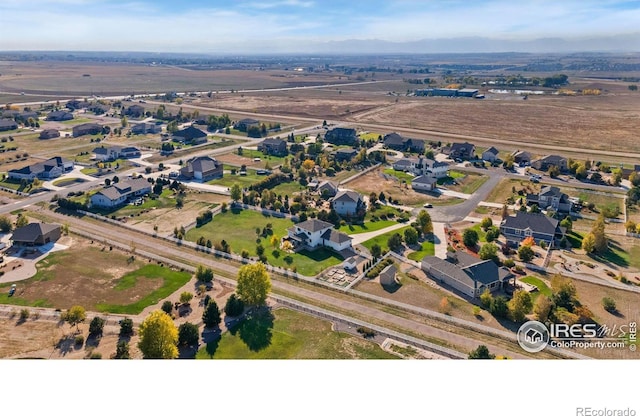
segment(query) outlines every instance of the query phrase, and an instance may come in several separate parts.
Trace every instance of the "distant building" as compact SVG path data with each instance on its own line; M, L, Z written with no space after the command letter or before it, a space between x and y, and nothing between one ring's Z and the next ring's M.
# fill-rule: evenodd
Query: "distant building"
M492 163L495 162L498 157L499 152L496 148L492 146L486 150L482 153L482 160L487 161Z
M103 129L102 126L96 123L86 123L82 124L72 127L72 133L73 137L78 137L86 135L92 135L101 134Z
M426 176L420 176L412 180L411 185L412 189L419 191L433 191L436 189L437 179L432 177Z
M140 118L144 116L145 114L145 108L142 106L136 104L129 106L125 111L125 115L129 117L136 118Z
M351 128L342 128L339 127L329 130L325 133L325 141L337 145L348 145L352 146L355 145L358 139L355 129Z
M12 240L14 245L19 246L39 246L57 241L61 236L61 226L58 224L47 224L34 222L15 229L10 239Z
M538 194L527 194L527 204L537 204L542 209L547 209L551 208L559 212L569 212L572 210L573 204L570 200L568 195L560 191L559 187L547 186L543 186Z
M338 191L338 187L335 183L328 181L324 181L319 183L316 189L319 194L324 197L332 197L336 195Z
M138 123L136 124L132 124L131 129L131 134L156 134L162 132L162 127L160 124L150 123Z
M331 204L333 209L341 216L356 216L362 214L365 208L365 205L361 195L357 192L353 191L345 190L343 191L339 191L332 200Z
M531 162L531 156L530 152L517 150L511 153L514 159L514 163L519 164L527 164Z
M352 148L342 148L337 150L333 153L335 161L339 162L344 161L350 161L354 158L355 158L358 153L358 151Z
M139 149L135 147L129 146L125 147L121 146L112 146L106 147L102 146L93 149L94 157L96 160L103 161L111 161L122 158L133 158L140 157L141 153Z
M420 156L416 158L406 158L398 160L392 165L394 170L408 172L412 173L417 176L425 176L440 179L448 176L449 164L445 162L439 162L434 160L428 159L423 156Z
M223 164L208 156L200 156L191 159L186 162L186 166L180 169L180 175L187 179L193 179L204 182L217 178L221 178L223 175Z
M255 126L259 126L260 122L257 120L249 118L246 118L239 121L235 124L235 128L240 131L245 132L251 127Z
M390 149L407 152L424 152L425 144L423 140L407 138L400 135L396 132L387 134L383 138L383 142L384 146Z
M122 205L132 198L147 194L151 192L151 183L147 181L147 179L139 177L139 178L124 180L112 184L111 186L105 187L90 197L90 207L96 207L113 208Z
M72 113L67 111L52 111L47 115L46 120L51 121L66 121L71 120L74 118Z
M452 143L450 149L449 156L453 159L457 159L468 160L475 159L475 145L467 142L462 143Z
M107 113L111 108L109 105L97 103L96 101L89 106L88 105L87 110L92 112L97 115L99 115Z
M392 288L398 285L399 281L397 277L397 270L395 264L390 264L381 271L379 275L379 280L381 285L386 288Z
M71 110L76 110L86 108L87 108L91 105L87 101L74 99L70 100L66 103L65 107Z
M478 94L479 91L476 89L471 89L465 88L461 89L445 88L428 88L426 89L420 89L416 90L414 94L417 96L442 97L450 97L481 98Z
M184 144L193 145L203 144L207 142L207 133L193 126L190 126L185 129L174 132L172 136L172 141Z
M551 166L555 166L561 171L568 171L568 160L562 156L556 155L549 155L539 159L531 162L531 166L539 170L543 171L547 171Z
M20 180L24 179L30 181L34 180L36 178L43 180L50 180L59 177L64 173L73 170L74 162L70 160L59 157L54 157L43 162L39 162L19 169L13 169L8 171L8 178L16 180Z
M257 150L261 151L266 154L270 155L279 156L286 156L288 153L287 146L287 142L281 139L267 138L262 141L257 147Z
M350 250L352 246L352 238L346 234L334 229L333 224L316 219L312 219L296 224L287 230L288 236L285 238L293 243L294 249L299 250L304 249L313 250L322 247L327 247L332 249L337 252L343 252L343 250Z
M18 128L18 124L12 119L0 119L0 131L5 131L14 130Z
M58 130L54 129L46 129L41 132L39 136L39 139L50 139L60 137L60 133Z
M559 241L564 235L564 229L560 227L558 220L539 213L529 213L517 211L515 216L508 216L500 223L500 231L505 237L508 244L518 246L525 238L532 237L538 245L542 240L548 245L552 245L555 241Z

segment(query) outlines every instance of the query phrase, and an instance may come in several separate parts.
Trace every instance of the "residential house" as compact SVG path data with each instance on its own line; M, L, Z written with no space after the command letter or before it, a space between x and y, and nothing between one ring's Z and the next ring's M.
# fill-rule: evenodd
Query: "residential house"
M204 182L213 179L223 177L223 164L208 156L200 156L191 159L186 162L186 166L180 169L180 176L181 176L187 179L193 179Z
M21 111L15 110L9 110L5 109L5 110L0 109L0 118L5 118L5 119L9 118L11 119L15 119L15 117L19 116L20 112Z
M447 285L472 298L479 298L482 293L487 289L492 292L497 291L506 286L515 276L507 269L503 267L498 267L493 260L482 260L470 254L463 252L448 252L445 259L433 256L425 256L421 263L421 268L426 274Z
M12 119L0 119L0 131L5 131L14 130L18 128L18 124Z
M72 99L66 103L65 107L73 111L74 110L82 109L84 108L88 108L91 104L86 101L82 100Z
M285 238L293 243L295 250L305 249L312 250L322 247L327 247L332 249L337 252L341 252L344 250L350 250L352 246L352 238L348 235L339 231L335 230L333 224L316 219L311 219L297 224L287 230L288 236Z
M14 245L21 246L38 246L57 241L61 236L61 226L58 224L49 224L34 222L15 229L10 239L12 240Z
M357 216L363 214L365 209L365 205L361 195L354 191L344 190L338 192L331 202L332 208L341 216Z
M358 153L358 151L352 148L342 148L337 150L333 153L335 161L339 162L344 161L350 161L355 158Z
M327 131L325 134L325 141L326 141L335 145L348 145L352 146L355 145L358 139L355 129L351 128L342 128L338 127Z
M39 117L38 113L33 111L23 111L15 116L15 121L24 123L28 121L29 117L37 121Z
M494 147L492 146L486 150L482 153L482 160L487 161L492 163L495 162L498 157L499 151Z
M59 177L64 173L73 170L74 162L70 160L59 157L54 157L43 162L39 162L19 169L13 169L8 171L8 178L16 180L20 180L24 179L30 181L34 180L36 178L43 180L50 180Z
M259 127L260 122L257 120L249 118L245 118L237 122L234 127L238 130L244 132L248 131L249 128L254 126Z
M467 142L462 143L452 143L449 153L450 158L456 160L454 159L468 160L475 159L475 145Z
M97 115L99 115L107 113L111 108L109 105L102 104L95 102L91 104L91 105L87 107L87 110L92 112Z
M548 246L559 240L564 236L564 229L559 226L559 220L552 218L540 213L529 213L517 211L515 216L508 216L500 223L500 231L505 237L508 244L518 246L525 238L532 237L538 245L543 240Z
M319 183L316 189L319 194L324 197L333 197L337 194L338 190L338 186L334 183L329 181L324 181Z
M416 139L407 138L400 135L396 132L387 134L383 138L383 143L385 147L396 150L400 151L409 152L420 152L424 151L425 146L424 141Z
M45 129L40 133L39 138L40 139L50 139L60 137L60 133L58 130L54 129Z
M113 208L123 204L133 197L137 197L151 192L151 184L147 179L140 177L138 178L123 180L104 188L91 196L90 201L90 206L93 207Z
M412 189L416 191L432 191L436 190L437 180L438 179L424 175L416 178L412 180L411 185Z
M379 280L381 285L386 288L392 288L396 287L399 283L397 276L397 270L395 264L390 264L381 271L379 275Z
M72 127L72 133L73 137L78 137L86 135L93 135L102 133L103 129L102 126L96 123L85 123Z
M131 134L156 134L162 132L162 125L153 123L139 123L135 124L132 124L131 129Z
M106 161L112 161L121 158L133 158L140 157L141 153L139 149L135 147L129 146L125 147L119 146L112 146L106 147L102 146L94 149L93 150L95 160Z
M517 150L511 153L512 157L513 155L514 163L515 163L519 165L523 165L528 164L531 162L531 157L532 157L530 153L526 151Z
M74 118L72 113L67 111L52 111L47 115L46 120L51 121L66 121L71 120Z
M172 141L184 144L192 145L196 145L206 143L207 139L207 133L193 126L190 126L184 129L174 132L172 136Z
M527 204L537 204L542 209L547 209L551 208L556 211L561 212L571 212L573 205L568 195L560 191L559 187L547 186L543 186L538 194L527 194Z
M136 118L140 118L144 116L145 114L145 108L142 106L135 104L130 106L125 110L124 114L129 117Z
M279 156L286 156L288 153L287 147L287 143L285 140L274 138L266 138L257 146L257 150L261 151L266 154L270 155Z
M557 167L560 171L564 171L568 170L568 160L562 156L556 155L549 155L539 159L531 162L531 166L539 170L544 171L548 170L552 166Z
M449 164L445 162L439 162L434 160L428 159L423 156L420 156L416 158L404 158L394 162L393 166L394 170L408 172L412 173L417 176L427 176L435 178L443 178L448 176Z

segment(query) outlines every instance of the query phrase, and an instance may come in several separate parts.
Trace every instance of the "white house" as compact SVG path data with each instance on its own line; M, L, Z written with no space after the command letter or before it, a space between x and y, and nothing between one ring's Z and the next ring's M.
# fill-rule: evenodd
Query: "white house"
M64 158L57 156L43 162L39 162L19 169L13 169L8 171L8 177L15 180L20 180L25 179L30 181L36 178L44 180L50 180L59 177L64 173L73 170L74 162Z
M132 197L146 194L151 192L151 185L145 178L136 178L119 182L104 188L90 197L90 206L110 208L116 207L124 203Z
M364 202L360 194L354 191L339 191L333 199L332 202L332 207L339 215L344 216L353 216L358 214L364 207Z
M294 247L299 248L301 247L313 250L319 247L327 247L339 252L352 247L352 238L346 234L334 229L333 224L316 219L312 219L296 224L287 230L288 234L287 238L294 244Z
M482 153L482 160L490 162L495 162L498 156L499 151L494 147L492 146L486 150Z
M115 160L119 158L131 158L140 157L141 153L139 149L135 147L129 146L125 147L119 146L114 146L106 147L102 146L94 149L93 150L95 160L104 161L108 161Z
M439 162L421 156L417 158L404 158L397 161L393 164L393 169L399 171L410 172L417 176L421 176L423 175L435 178L443 178L448 176L449 164L445 162Z

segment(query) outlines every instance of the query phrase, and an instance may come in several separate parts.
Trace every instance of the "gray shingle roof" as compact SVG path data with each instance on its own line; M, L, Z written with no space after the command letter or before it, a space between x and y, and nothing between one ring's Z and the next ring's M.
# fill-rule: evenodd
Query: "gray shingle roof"
M354 191L350 191L346 190L345 191L341 191L337 193L333 200L335 202L354 202L354 203L361 199L361 198L360 194Z
M501 281L513 275L508 270L499 267L491 260L482 260L464 252L448 253L446 260L433 256L427 256L423 258L422 262L428 264L435 269L470 288L476 288L480 286L478 283L486 285L496 281Z
M518 211L515 216L509 216L504 219L501 225L505 227L523 230L528 229L532 230L534 232L545 234L554 235L559 223L557 219L550 218L543 214L533 213L527 213Z
M418 183L419 184L424 184L431 185L437 182L437 180L438 179L422 175L412 180L412 184Z
M192 140L197 138L206 137L207 135L208 134L199 129L193 126L191 126L187 127L187 128L173 133L173 136L181 137L185 139L186 140Z
M295 225L300 228L313 233L322 230L329 228L333 228L333 224L323 221L316 219L310 219Z
M326 240L334 242L340 244L344 242L349 241L352 239L349 235L345 234L332 228L323 233L321 236L324 240Z
M56 224L34 223L30 223L22 227L15 229L11 238L13 241L26 242L33 243L38 237L47 233L60 227L60 225Z

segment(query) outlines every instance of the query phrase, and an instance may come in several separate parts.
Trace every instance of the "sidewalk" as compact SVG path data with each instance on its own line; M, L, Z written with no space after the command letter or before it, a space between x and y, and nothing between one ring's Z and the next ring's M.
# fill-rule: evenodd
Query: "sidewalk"
M434 255L439 258L444 259L446 258L447 249L446 236L445 230L444 223L437 223L433 222L434 238L434 251L435 249Z
M465 200L469 199L472 195L453 191L447 189L437 188L437 191L442 195L460 198Z

